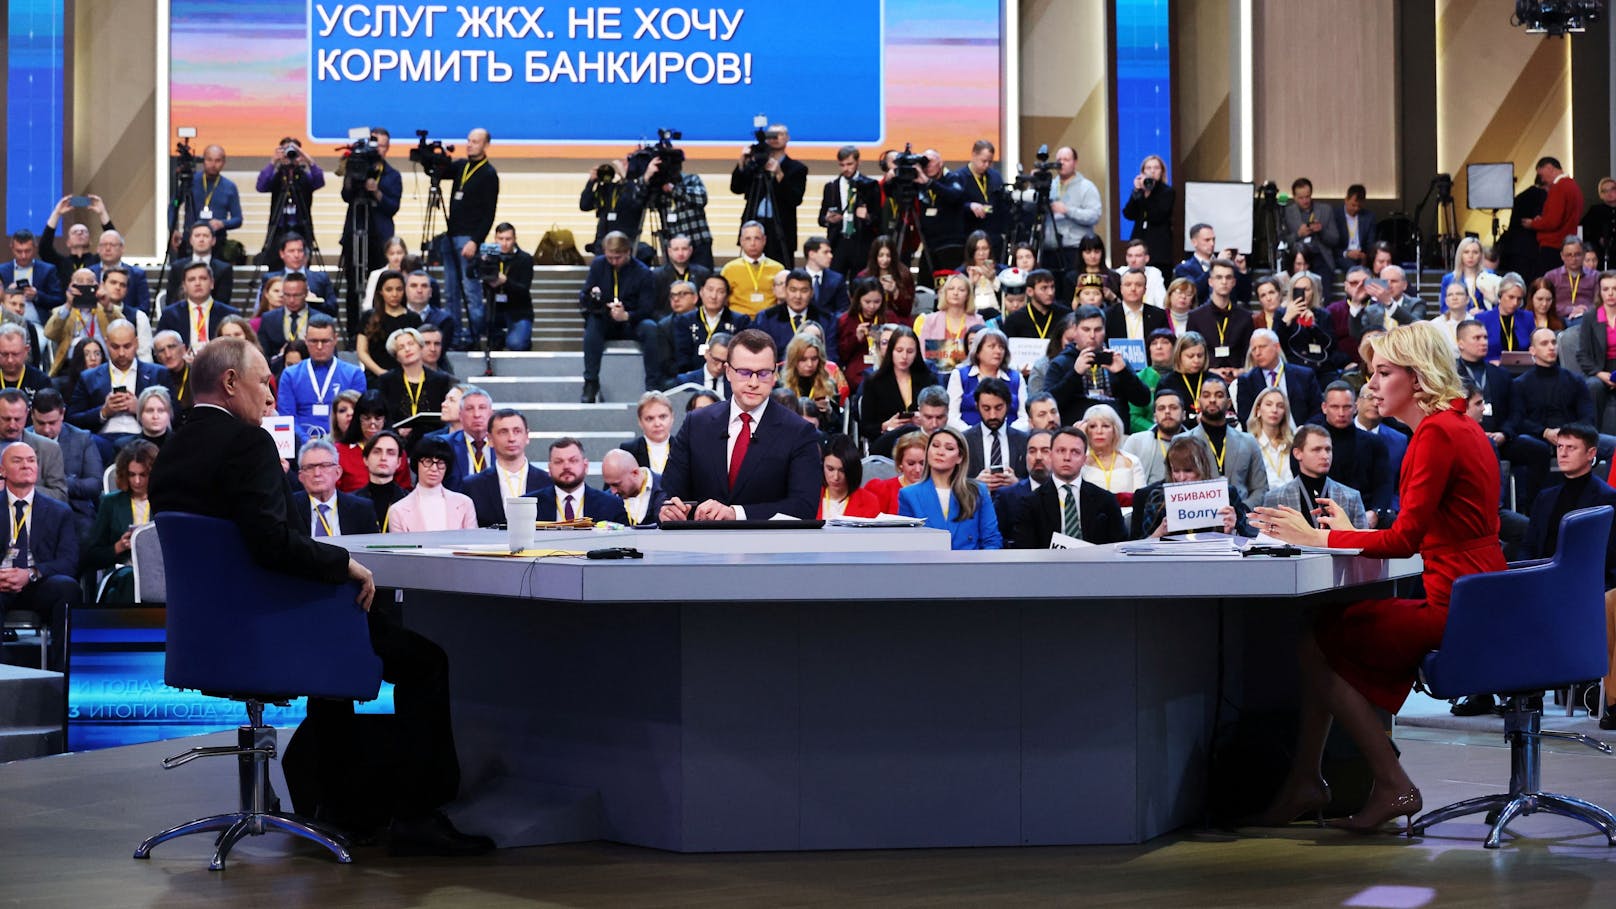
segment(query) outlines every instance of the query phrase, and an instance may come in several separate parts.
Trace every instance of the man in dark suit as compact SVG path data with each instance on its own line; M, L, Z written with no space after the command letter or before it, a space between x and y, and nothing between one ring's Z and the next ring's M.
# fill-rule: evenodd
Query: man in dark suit
M832 268L834 253L829 239L817 235L809 238L804 244L805 266L812 283L811 305L835 319L836 315L847 308L849 300L844 276Z
M258 340L266 356L272 358L280 354L289 341L303 339L306 331L311 313L307 299L309 290L306 275L298 272L284 277L281 285L282 305L280 311L266 311L260 321Z
M342 200L348 204L341 240L341 267L348 278L346 299L347 322L350 326L358 324L362 306L359 296L368 272L356 270L359 239L356 232L355 215L359 209L355 202L363 203L368 211L366 247L366 267L373 270L385 265L385 245L395 234L393 218L399 210L402 194L402 176L387 160L390 144L390 131L373 126L370 137L378 156L363 176L345 171L341 189ZM355 167L353 159L348 159L349 168Z
M690 312L674 316L670 324L674 361L669 371L677 374L700 368L705 356L703 350L718 333L732 336L750 325L749 317L733 312L728 306L731 290L728 280L718 273L708 276L698 287L699 306Z
M526 419L521 412L513 409L500 409L492 412L489 423L489 435L493 442L494 463L479 473L465 480L460 491L472 499L475 507L479 526L488 527L505 523L504 498L533 494L552 486L549 473L529 463L526 453L529 437Z
M1371 262L1371 251L1376 239L1376 219L1374 213L1365 207L1367 189L1361 184L1354 184L1348 187L1343 205L1331 212L1335 224L1336 244L1333 251L1337 267L1366 266Z
M1332 440L1332 461L1328 477L1359 492L1363 499L1369 529L1389 527L1395 514L1394 503L1396 478L1389 467L1389 452L1384 441L1376 435L1356 427L1356 392L1348 383L1338 380L1327 387L1324 394L1323 416L1315 421L1323 424L1330 433Z
M1110 352L1109 362L1101 366L1101 354L1106 352L1106 319L1096 306L1079 306L1075 314L1075 340L1052 359L1046 372L1048 392L1054 399L1058 412L1065 415L1074 424L1082 420L1089 407L1099 404L1111 405L1119 414L1128 412L1130 406L1144 407L1151 402L1151 391L1137 376L1120 353Z
M701 366L675 376L674 385L694 384L714 392L721 399L729 399L730 387L727 376L726 363L733 335L725 332L714 332L700 348L704 350Z
M966 431L968 473L985 484L991 492L1013 485L1017 479L1026 476L1026 434L1010 425L1011 394L1006 383L996 377L988 377L979 383L976 394L980 423Z
M1456 326L1455 335L1459 350L1458 367L1460 376L1469 380L1471 385L1483 398L1481 425L1502 460L1509 462L1516 487L1516 505L1529 509L1548 478L1549 465L1556 452L1542 437L1512 432L1516 422L1512 419L1512 389L1515 376L1510 371L1485 361L1489 341L1486 328L1475 320L1467 319Z
M1177 265L1173 270L1172 279L1185 278L1199 286L1205 280L1216 252L1216 237L1215 230L1210 224L1198 223L1191 226L1188 233L1192 246L1191 255Z
M42 438L55 441L61 452L68 494L68 503L73 510L81 537L89 530L104 489L103 475L106 464L91 433L65 422L66 406L60 393L53 387L36 393L32 402L33 431Z
M986 139L979 139L973 143L970 160L949 176L962 192L960 236L964 236L976 230L986 231L992 240L996 257L1004 258L1004 236L1010 224L1011 208L1002 201L1004 181L999 171L991 165L997 152L992 142Z
M493 412L492 395L476 385L463 385L460 407L460 428L452 432L440 433L453 451L454 459L444 479L444 487L460 492L466 482L486 469L494 460L493 441L490 435L490 423Z
M38 242L32 231L24 229L11 234L10 245L13 261L0 264L0 288L10 288L20 280L29 282L22 290L29 307L28 320L37 324L44 324L43 314L63 304L66 298L61 275L55 267L38 259Z
M822 486L821 458L813 425L769 399L779 354L769 334L749 328L734 336L727 367L733 398L690 412L672 441L662 485L669 498L660 510L660 521L697 520L769 519L780 513L807 520L816 517Z
M691 261L694 247L689 237L683 234L679 234L669 239L667 247L667 262L652 270L655 297L654 316L659 319L670 314L670 289L676 281L687 281L698 289L713 270Z
M630 452L620 448L608 452L602 459L602 477L604 488L620 499L631 525L655 525L666 496L661 483L661 475L639 464Z
M1250 339L1255 326L1250 311L1236 304L1232 295L1235 288L1235 265L1230 259L1220 258L1214 260L1208 272L1209 299L1189 313L1187 323L1189 330L1200 333L1208 345L1208 370L1224 377L1226 382L1233 383L1238 371L1243 368Z
M194 350L215 335L219 324L226 316L240 314L235 308L214 300L211 266L198 262L186 265L182 279L183 298L165 307L157 325L157 332L171 330L179 334L184 344ZM199 323L206 324L206 337L194 337L193 326Z
M357 604L368 612L372 646L382 661L383 678L397 685L395 711L407 748L400 749L389 848L396 854L468 855L489 852L493 842L457 832L437 808L458 789L459 767L451 730L447 659L441 648L371 606L375 590L371 572L338 546L316 541L294 519L291 495L273 440L261 429L261 421L273 408L270 367L258 348L241 340L225 338L210 342L192 362L190 379L195 403L189 418L175 433L150 478L150 497L154 513L187 512L229 520L236 525L254 562L266 569L329 584L358 581ZM311 699L308 716L319 730L317 763L328 772L327 786L354 786L351 779L356 745L351 702Z
M306 441L299 451L297 477L304 489L292 494L292 517L309 529L310 536L316 539L351 534L372 534L380 532L370 500L336 490L336 483L341 474L338 451L333 444L323 438Z
M646 383L654 382L661 374L659 359L660 345L656 323L652 316L654 305L654 286L650 269L633 256L630 238L620 231L611 231L601 240L602 253L593 260L577 298L585 320L583 350L584 358L582 403L597 403L599 396L599 371L607 340L634 339L641 345Z
M838 175L825 185L817 222L825 231L833 253L831 269L847 277L855 274L866 265L869 247L876 233L874 220L870 216L873 208L872 197L877 193L875 180L859 173L860 155L857 146L845 145L837 151Z
M189 265L199 262L208 265L213 278L213 294L221 301L227 303L231 300L233 291L233 270L230 263L213 255L216 240L213 228L205 222L199 222L191 228L189 236L192 255L171 264L168 278L166 303L175 303L182 297L182 277Z
M1285 362L1276 332L1267 329L1253 331L1249 347L1249 357L1253 367L1240 375L1236 384L1237 415L1241 424L1251 432L1253 406L1257 396L1266 388L1277 387L1285 392L1291 421L1295 424L1307 423L1322 411L1322 395L1314 372L1306 366Z
M1153 331L1167 327L1168 317L1164 309L1146 304L1145 298L1148 281L1147 273L1141 268L1129 268L1120 275L1120 301L1109 308L1105 315L1105 336L1109 339L1131 339L1147 341Z
M1030 506L1020 511L1015 534L1016 548L1033 549L1049 548L1052 536L1057 532L1098 545L1127 540L1127 526L1115 497L1103 488L1080 479L1088 448L1088 440L1083 431L1075 427L1063 427L1055 432L1051 441L1050 481L1040 486L1033 495Z
M538 500L537 518L542 521L573 520L581 518L627 524L628 520L622 501L617 495L587 487L584 482L588 471L588 460L578 439L563 437L552 443L549 449L549 473L553 487L548 490L529 491L528 496Z
M108 327L105 338L108 361L84 373L75 386L68 408L68 420L75 425L108 438L116 442L142 431L136 409L139 394L155 385L166 386L163 367L136 360L136 330L127 320L119 319Z
M99 260L88 267L99 283L103 279L103 275L115 269L121 269L127 274L127 303L140 312L150 315L152 311L152 296L146 272L140 267L124 261L125 241L119 232L110 228L103 231L98 240L97 253Z
M0 472L6 485L6 522L4 558L0 562L0 616L11 610L25 610L37 613L50 624L51 635L46 664L51 671L64 672L67 637L66 627L68 612L82 603L82 591L76 579L79 559L79 538L70 506L48 496L35 494L39 473L38 459L30 445L13 441L0 448Z
M1003 488L992 496L996 514L1005 548L1017 548L1015 533L1021 514L1032 506L1033 496L1041 486L1048 483L1050 478L1049 467L1053 430L1043 429L1029 432L1026 449L1027 476L1010 486Z
M731 176L730 187L731 193L747 197L740 222L756 221L765 227L764 255L784 265L788 269L793 266L796 246L797 211L805 194L808 174L808 166L788 156L789 132L783 124L773 124L765 130L766 158L754 160L750 148L743 151Z
M834 316L813 305L812 278L805 269L791 269L786 278L784 302L770 307L757 315L751 324L752 328L767 333L775 343L777 350L784 351L794 336L810 323L819 323L827 343L835 337Z
M308 270L308 249L306 239L295 233L289 233L280 238L279 255L284 266L283 270L272 272L265 276L265 280L275 277L285 277L295 274L304 275L307 281L309 306L335 318L338 314L334 285L329 276L323 272Z
M30 334L23 325L12 323L0 323L0 388L21 388L32 396L42 390L54 387L45 372L29 363L30 349Z

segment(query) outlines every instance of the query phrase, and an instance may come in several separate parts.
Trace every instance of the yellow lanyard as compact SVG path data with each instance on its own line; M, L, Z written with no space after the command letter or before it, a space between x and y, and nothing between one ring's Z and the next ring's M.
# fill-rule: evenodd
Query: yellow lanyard
M1165 465L1167 454L1167 449L1168 447L1166 443L1160 439L1159 434L1156 439L1160 451Z
M1580 281L1580 273L1569 276L1570 286L1570 292L1571 304L1575 306L1578 288Z
M295 315L289 311L283 310L283 336L288 340L296 340L301 336L303 321L306 317L306 311L301 311Z
M26 378L26 365L23 372L19 377L15 386L8 385L2 373L0 375L0 391L14 387L21 390L24 378Z
M1503 336L1504 349L1507 351L1515 351L1515 342L1513 330L1514 320L1514 315L1506 317L1500 314L1500 320ZM1503 322L1507 318L1509 323Z
M990 201L988 187L988 181L986 171L979 175L973 174L975 181L978 186L982 196L983 202L986 203Z
M1226 447L1227 437L1225 437L1224 445L1220 446L1213 444L1209 432L1207 438L1210 447L1212 447L1216 458L1216 463L1221 475L1223 470Z
M1217 323L1219 346L1224 346L1225 342L1226 327L1231 314L1225 313L1223 319Z
M471 464L473 469L473 473L479 473L486 467L486 455L477 453L475 446L472 440L467 437L466 444L468 455L468 460Z
M639 491L633 499L637 499L644 494L649 483L649 472L642 476L642 483ZM636 516L630 511L631 525L637 525L643 522L645 515ZM630 503L634 500L625 500L625 510L628 510Z
M500 472L506 476L506 485L512 497L519 497L523 495L525 484L525 475L506 474L502 471Z
M1269 453L1267 445L1260 445L1265 460L1271 468L1275 477L1283 477L1287 466L1287 460L1282 450Z
M1039 326L1036 317L1035 308L1029 305L1028 310L1029 319L1033 325L1037 334L1040 339L1046 339L1053 319L1053 309L1050 310L1042 326Z
M613 272L613 301L620 301L619 280L619 274L615 269Z
M951 316L945 315L945 340L960 340L963 336L966 326L966 318L962 313L957 328L954 324Z
M487 163L487 158L485 157L473 166L469 160L465 164L463 168L463 175L460 184L462 191L472 175L475 174L479 169Z
M207 187L207 179L204 174L203 184L205 192L205 196L203 202L203 208L209 208L212 196L222 180L222 176L215 178L214 184L212 188Z
M745 266L751 278L753 292L760 292L763 290L761 286L761 278L762 266L760 261L755 264L747 261ZM743 262L746 261L743 257Z
M1198 404L1201 388L1204 383L1205 372L1198 374L1194 391L1194 397L1191 403L1191 408L1198 413ZM1185 379L1186 390L1188 388L1188 379Z
M1093 455L1094 464L1101 469L1104 479L1104 484L1107 491L1111 491L1111 481L1113 470L1115 466L1117 458L1117 454L1113 452L1109 466L1101 461L1097 453Z
M144 524L149 521L150 511L150 504L148 499L131 499L131 503L132 517L135 524Z
M32 504L30 500L26 505L19 520L16 516L12 518L11 527L11 543L14 548L19 534L23 528L27 526L29 518L31 514Z
M419 401L424 388L425 376L423 372L423 377L421 381L414 386L413 390L407 377L402 377L406 388L406 393L410 401L410 413L412 417L419 412Z
M701 321L706 333L706 339L709 341L718 328L722 321L721 317L716 318L709 323L706 312L704 308L701 312Z
M315 516L328 537L337 535L323 512L319 511L317 506Z

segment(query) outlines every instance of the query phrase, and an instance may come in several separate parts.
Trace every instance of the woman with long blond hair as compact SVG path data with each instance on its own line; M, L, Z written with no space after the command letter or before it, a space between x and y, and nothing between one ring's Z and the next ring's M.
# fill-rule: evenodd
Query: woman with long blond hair
M923 518L928 527L950 531L951 548L955 550L1001 549L1002 541L992 500L985 485L968 476L967 447L963 433L951 427L946 426L933 431L928 438L926 453L930 479L902 489L899 493L899 514L906 516Z
M1269 489L1275 489L1293 478L1290 462L1294 428L1288 399L1284 391L1277 387L1269 387L1258 393L1253 402L1250 423L1246 430L1256 437L1267 475Z
M779 384L795 393L801 400L813 402L818 410L820 427L840 429L842 420L842 405L846 395L846 385L839 383L828 367L830 362L822 339L815 334L797 333L787 345L785 355L785 366L780 375Z

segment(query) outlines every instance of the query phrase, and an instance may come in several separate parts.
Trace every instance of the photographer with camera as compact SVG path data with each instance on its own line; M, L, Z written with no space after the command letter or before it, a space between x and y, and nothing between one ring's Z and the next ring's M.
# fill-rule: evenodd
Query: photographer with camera
M660 220L658 236L671 259L671 239L682 234L691 244L690 261L708 271L713 268L712 235L705 211L708 200L708 192L700 176L683 169L684 153L671 144L683 136L677 131L658 129L658 143L637 150L628 161L628 174L642 186L641 197L646 211L657 214Z
M793 265L796 245L797 210L805 194L808 174L808 166L788 156L789 132L783 124L775 124L756 130L754 144L742 152L731 176L730 189L733 194L747 196L741 219L743 225L754 221L764 226L765 236L763 254L789 270Z
M917 179L920 214L920 228L925 248L922 261L923 275L957 271L963 260L964 226L966 219L966 195L956 174L946 171L940 154L934 149L927 149L923 154L925 163Z
M1004 181L999 171L991 166L996 152L992 142L982 138L974 143L968 163L955 171L951 175L962 190L966 209L961 227L962 236L977 230L986 231L993 242L996 256L1002 257L1005 233L1009 225L1010 213L1005 205L997 204L1003 195Z
M1123 216L1134 222L1129 239L1145 241L1151 262L1170 263L1174 261L1172 223L1176 192L1166 179L1165 161L1157 155L1148 155L1142 161L1139 173L1133 178L1132 191L1123 209Z
M189 185L190 211L194 213L194 221L181 227L187 232L182 236L189 237L191 228L198 223L205 223L211 226L215 245L223 245L228 239L228 231L241 227L243 223L242 206L238 188L234 182L221 174L227 162L226 152L219 144L206 146L201 159L202 170L193 174ZM198 255L193 247L191 255Z
M597 224L594 240L585 245L585 252L600 255L602 242L607 233L617 230L632 238L638 237L643 215L642 185L634 180L618 180L619 174L627 171L626 159L615 162L604 162L590 172L580 198L580 211L596 213Z
M61 219L73 211L87 209L93 214L102 231L113 230L114 225L100 196L83 196L65 196L60 199L39 236L39 258L55 267L59 273L70 274L77 269L90 267L99 259L91 244L91 231L88 225L75 223L67 228L66 256L56 252L55 245L57 226Z
M494 336L491 330L490 343L496 349L523 351L530 349L534 311L531 297L534 263L532 255L518 247L515 227L507 222L502 222L494 228L494 244L485 244L479 254L477 269L484 283L484 299L492 308L494 319L493 329L503 327L505 334L502 346L493 344Z
M311 214L313 193L325 185L325 172L302 151L300 139L285 136L272 152L269 161L259 173L256 183L257 192L271 194L270 223L263 248L257 262L273 271L282 267L277 251L283 236L294 232L312 241L314 235Z
M1056 176L1051 188L1048 219L1044 227L1040 257L1044 266L1060 276L1082 268L1078 248L1084 238L1095 235L1094 226L1102 217L1102 203L1096 186L1077 170L1078 156L1073 147L1063 146L1055 151Z
M456 346L464 350L470 350L486 329L482 284L477 275L475 263L479 248L493 227L500 186L498 172L489 162L486 152L492 137L485 128L474 128L468 132L465 158L453 160L450 169L452 195L445 233L440 239L439 252L444 271L445 308L461 318L463 297L465 320Z
M361 306L360 292L370 271L385 263L385 243L395 235L393 218L399 210L402 194L402 176L386 159L390 148L390 133L386 128L372 127L369 138L359 140L349 146L338 170L342 178L341 197L348 206L342 233L340 266L347 279L346 306L348 325L357 325ZM355 216L362 212L367 213L361 256L359 231Z
M600 398L599 371L607 340L635 339L640 344L644 363L646 390L659 390L651 386L662 374L656 323L652 317L654 304L654 283L650 269L632 255L632 240L621 231L610 231L601 241L602 252L591 263L587 277L579 293L579 304L585 318L583 403L598 403Z

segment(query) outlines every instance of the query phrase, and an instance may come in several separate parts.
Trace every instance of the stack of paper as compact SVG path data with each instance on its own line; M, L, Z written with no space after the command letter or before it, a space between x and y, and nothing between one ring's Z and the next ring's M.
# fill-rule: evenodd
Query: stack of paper
M831 526L848 527L920 527L925 525L924 519L898 515L882 514L873 518L869 518L845 516L827 519L826 523Z
M1213 557L1240 557L1242 547L1236 537L1218 533L1201 533L1195 534L1170 535L1154 540L1144 540L1118 545L1118 551L1128 556Z

